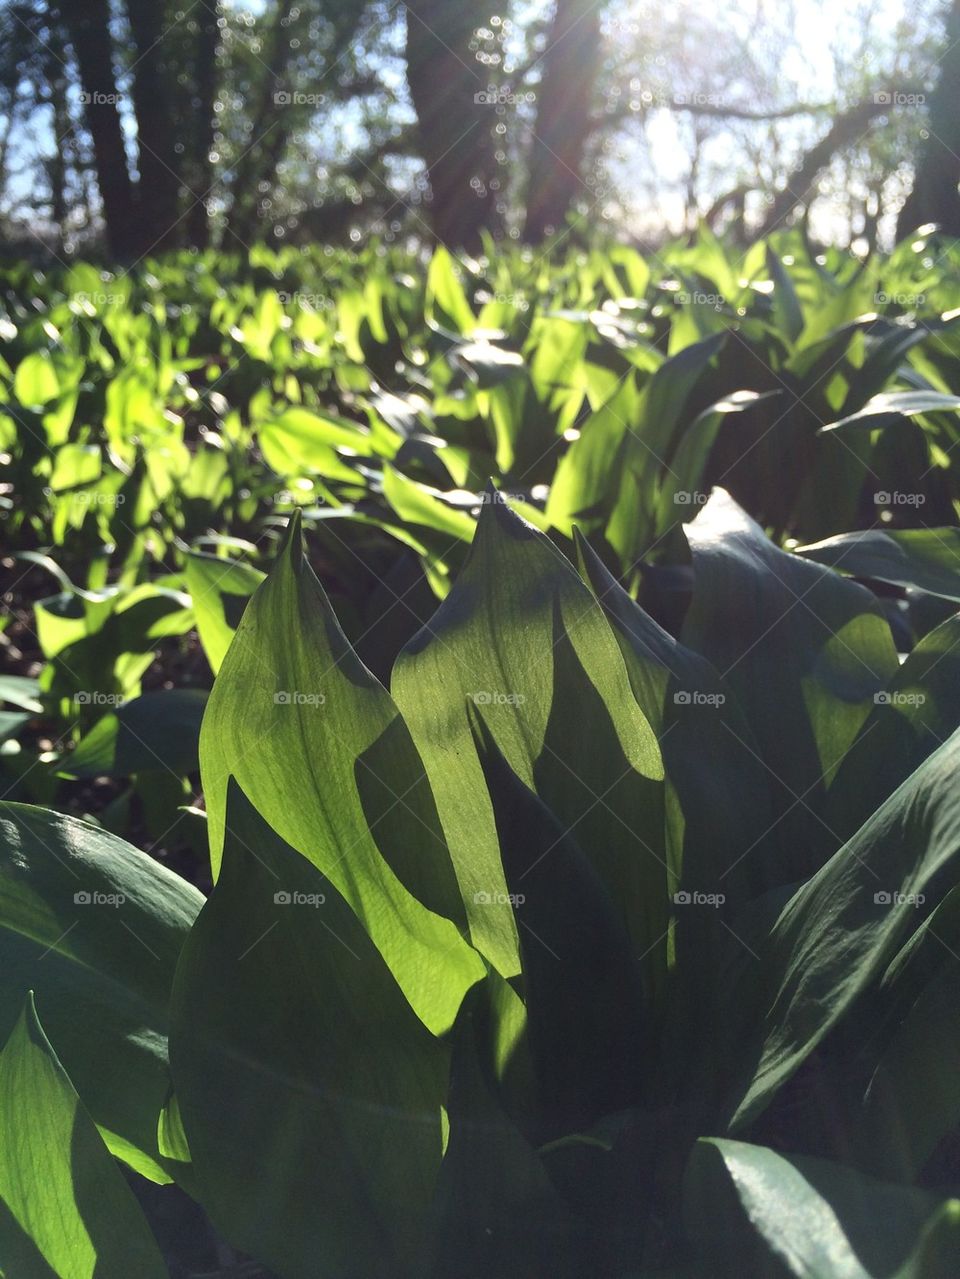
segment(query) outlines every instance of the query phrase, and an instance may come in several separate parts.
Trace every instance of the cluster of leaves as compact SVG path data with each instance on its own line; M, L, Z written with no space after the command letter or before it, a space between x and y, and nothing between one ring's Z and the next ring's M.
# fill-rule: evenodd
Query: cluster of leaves
M0 682L0 1111L0 1274L63 1279L163 1274L165 1263L137 1204L149 1182L196 1201L222 1238L283 1279L421 1276L843 1275L935 1279L960 1272L957 1016L960 694L960 487L957 476L957 252L925 233L882 260L814 252L797 233L736 259L707 234L648 259L624 247L547 259L516 249L457 264L441 249L425 265L398 251L172 256L116 278L84 265L40 279L17 267L0 278L0 495L9 542ZM132 845L187 851L162 865Z
M154 1183L175 1183L199 1202L224 1238L283 1279L424 1276L864 1276L945 1279L960 1268L958 1005L960 854L960 618L948 616L901 662L878 597L835 569L778 548L722 489L685 528L693 562L694 596L679 639L662 629L617 583L584 539L577 540L578 569L491 490L466 565L428 625L400 652L388 691L359 660L302 553L299 517L239 622L205 710L199 751L215 886L209 898L106 830L41 807L0 804L1 1039L0 1269L18 1279L162 1276L165 1264L109 1152Z
M174 824L189 843L203 836L179 810L190 800L200 716L212 673L191 637L196 628L215 674L239 615L294 508L315 531L315 565L361 658L385 681L400 647L425 623L464 561L491 475L526 518L566 548L576 522L631 594L674 630L689 596L689 556L680 529L720 483L779 541L824 545L810 554L902 586L905 559L949 572L959 493L950 460L957 437L956 251L928 234L866 264L833 250L818 254L796 233L737 257L706 233L652 257L624 247L540 257L528 250L493 250L482 260L456 263L441 249L427 266L395 248L347 252L256 249L247 257L175 254L118 277L84 264L42 278L23 265L0 277L0 497L14 554L0 636L8 653L0 765L15 798L98 812L117 834L143 830L156 841ZM938 617L917 617L897 605L901 648L909 647ZM114 777L103 804L77 782ZM869 529L887 531L856 542L829 540Z

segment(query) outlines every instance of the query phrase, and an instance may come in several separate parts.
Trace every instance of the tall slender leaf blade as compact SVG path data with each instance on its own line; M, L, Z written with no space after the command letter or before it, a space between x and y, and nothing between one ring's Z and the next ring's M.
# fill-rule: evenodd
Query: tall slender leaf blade
M166 1279L167 1272L157 1245L124 1178L114 1163L40 1025L31 992L0 1056L0 1130L5 1135L0 1152L0 1271L11 1279L131 1279Z

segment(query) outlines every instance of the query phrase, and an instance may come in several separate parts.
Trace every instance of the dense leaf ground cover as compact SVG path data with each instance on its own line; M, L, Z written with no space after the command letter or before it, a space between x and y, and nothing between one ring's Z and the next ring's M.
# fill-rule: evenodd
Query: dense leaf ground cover
M517 249L457 263L442 249L426 264L396 251L165 257L117 277L85 264L41 277L17 267L0 278L0 426L5 514L0 743L0 1111L0 1269L9 1279L249 1272L338 1279L470 1276L953 1276L960 1272L960 914L960 621L958 439L960 252L930 233L866 263L788 236L735 257L708 236L646 258L624 247L543 257Z

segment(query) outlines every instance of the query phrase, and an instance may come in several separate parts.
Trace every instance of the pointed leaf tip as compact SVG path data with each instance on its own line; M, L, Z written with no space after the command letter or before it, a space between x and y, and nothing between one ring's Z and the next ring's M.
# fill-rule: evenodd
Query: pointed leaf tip
M484 490L483 501L478 521L478 536L483 534L494 527L517 540L524 540L538 536L540 532L522 516L509 505L504 494L494 486L491 479Z
M281 547L278 559L289 558L295 571L299 570L303 556L302 515L300 508L296 508L290 517Z

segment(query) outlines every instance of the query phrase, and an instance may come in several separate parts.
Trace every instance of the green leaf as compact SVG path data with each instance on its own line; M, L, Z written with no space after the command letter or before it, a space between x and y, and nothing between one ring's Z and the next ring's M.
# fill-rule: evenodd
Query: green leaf
M42 711L43 707L39 699L40 689L39 682L35 679L23 676L7 675L0 675L0 701L19 707L26 711L37 713Z
M475 530L475 522L469 514L455 508L443 500L437 491L408 478L395 468L385 464L383 472L383 488L384 496L403 521L409 524L423 525L444 535L444 539L451 538L468 542L472 540Z
M932 907L946 875L956 875L956 861L960 848L960 796L955 781L960 758L960 735L958 731L917 769L852 837L789 901L760 950L758 970L763 987L764 1021L752 1030L743 1052L751 1078L738 1089L731 1129L743 1128L757 1116L815 1048L881 974L913 928L914 904L919 897Z
M498 1104L480 1065L480 1045L483 1040L483 1021L475 1010L479 988L469 993L453 1033L448 1112L450 1135L436 1189L432 1279L491 1279L522 1279L546 1272L556 1279L581 1279L584 1258L576 1246L579 1223L550 1180L540 1157Z
M181 1163L191 1163L192 1159L182 1121L178 1100L175 1093L171 1093L158 1119L158 1146L164 1157Z
M684 1217L698 1253L711 1274L739 1279L744 1275L782 1279L892 1279L893 1274L940 1279L960 1267L960 1232L956 1225L960 1201L941 1202L929 1192L875 1180L852 1169L820 1159L778 1153L765 1147L706 1137L694 1147L684 1184ZM949 1259L953 1269L915 1264L914 1248L930 1257L929 1226L941 1233L944 1208L952 1227L938 1239L941 1264Z
M266 575L247 563L222 559L214 555L191 553L186 558L186 583L193 602L198 632L208 661L214 674L218 672L243 613L247 600Z
M5 1138L0 1153L0 1270L11 1279L164 1279L167 1273L158 1249L134 1197L109 1154L40 1025L31 992L0 1056L0 1126Z
M656 531L661 536L675 523L696 512L702 484L712 450L722 427L729 415L746 411L777 392L760 393L749 391L737 391L701 412L684 432L668 468L663 473L659 492Z
M221 875L183 950L171 1005L171 1061L176 1095L202 1201L223 1235L288 1279L320 1279L351 1274L387 1279L414 1276L443 1149L441 1112L447 1089L450 1050L422 1026L364 928L333 883L274 833L232 781Z
M741 898L766 888L762 875L762 856L749 857L759 846L769 826L767 775L757 755L755 743L729 688L708 661L663 630L622 588L585 540L576 536L583 573L609 620L624 657L633 690L645 717L658 734L669 788L681 820L672 827L672 886L706 893L738 884ZM761 872L748 887L742 877Z
M155 691L123 703L118 709L103 716L81 740L74 751L63 762L60 774L79 778L101 776L124 777L145 770L163 768L180 776L197 771L200 726L207 699L207 690L181 688Z
M659 479L668 468L687 402L701 377L727 340L727 332L722 332L693 343L672 356L653 375L642 390L637 416L629 421L619 479L619 492L611 517L607 536L610 543L619 553L624 564L630 563L646 551L648 543L654 539L654 525Z
M0 1038L5 1037L15 1022L27 989L35 990L62 1061L112 1151L155 1180L168 1179L158 1165L157 1119L169 1088L166 1040L167 1002L179 949L204 899L197 890L130 845L96 827L44 809L7 803L0 805L0 956L4 977L0 990Z
M524 368L524 359L520 353L505 348L487 340L476 340L458 345L452 352L453 358L465 367L480 389L490 389L518 375Z
M949 330L960 317L957 313L941 318L924 318L921 323L905 324L902 316L892 323L889 331L872 343L863 364L849 373L849 387L844 407L851 410L865 403L870 396L882 391L883 386L895 375L911 348Z
M472 727L485 780L491 796L507 885L519 932L529 1047L538 1083L538 1144L587 1127L604 1115L623 1110L640 1101L651 1054L653 1020L645 1007L639 968L629 936L606 890L572 837L509 767L477 710L471 706Z
M821 813L827 785L874 704L873 695L888 686L899 666L889 627L874 596L863 587L823 567L779 550L724 490L716 490L694 521L684 526L693 556L696 587L681 635L685 643L707 658L732 688L758 744L759 755L768 774L783 883L798 879L814 870L839 843L823 823Z
M329 478L356 479L355 473L342 461L336 450L342 447L364 456L372 452L370 433L366 427L344 420L320 416L302 408L290 408L274 420L259 425L257 435L267 463L278 474L291 475L311 470Z
M917 1178L940 1141L960 1126L960 1075L955 1064L960 1053L960 1016L957 1009L957 986L956 959L945 951L946 967L925 987L886 1046L868 1087L860 1127L871 1153L871 1160L905 1178Z
M12 737L16 737L22 727L30 721L33 717L29 712L4 712L0 711L0 744Z
M425 304L426 323L461 334L468 334L475 328L476 321L455 269L450 253L442 246L436 249L431 259L427 274Z
M952 1279L956 1273L960 1251L960 1203L955 1198L944 1202L938 1211L927 1222L909 1259L897 1273L894 1279Z
M932 391L903 391L878 394L873 397L860 410L821 428L821 433L843 430L855 429L877 430L896 423L905 418L933 412L960 410L960 397Z
M773 280L773 313L775 324L779 332L789 338L791 343L795 343L804 329L804 317L793 282L780 257L771 246L767 244L766 253L767 268Z
M55 399L60 392L60 384L50 355L46 352L38 351L26 355L17 367L14 377L13 390L18 401L25 407L31 407L44 405Z
M574 521L582 522L608 515L615 497L618 477L616 463L622 452L627 433L638 414L640 401L634 378L630 375L624 379L610 399L586 419L577 438L560 461L555 473L545 511L552 524L567 536L571 536Z
M457 932L466 919L423 762L391 697L352 651L316 578L302 554L298 512L277 562L248 605L210 696L201 732L200 755L214 873L218 870L225 826L227 781L232 775L279 836L326 874L355 911L421 1018L437 1033L451 1026L466 989L484 973L479 958Z
M875 704L843 760L828 791L824 819L836 836L849 839L891 793L960 726L960 616L953 616L928 633L912 651L883 691L875 694Z
M655 736L637 706L617 643L592 594L547 538L517 516L492 491L483 509L467 564L430 623L402 651L393 670L393 691L429 772L468 915L472 941L505 977L517 972L516 941L491 805L471 735L466 708L469 701L484 708L485 721L510 767L571 832L613 897L641 954L648 951L647 974L652 988L661 980L665 954L666 868L663 850L663 768Z
M819 542L795 548L797 554L855 576L921 590L946 599L960 602L960 529L946 527L882 531L873 529L838 535Z

